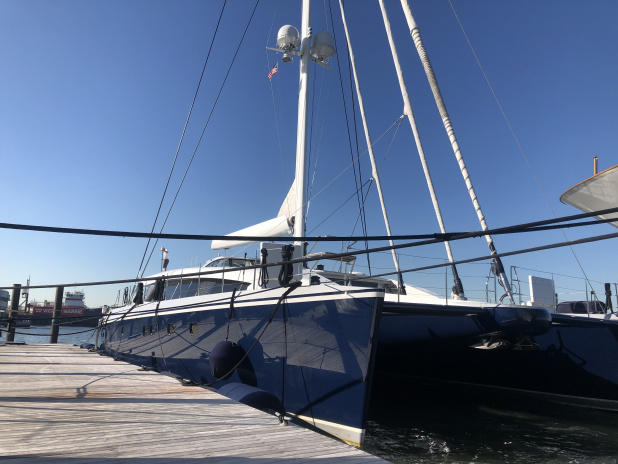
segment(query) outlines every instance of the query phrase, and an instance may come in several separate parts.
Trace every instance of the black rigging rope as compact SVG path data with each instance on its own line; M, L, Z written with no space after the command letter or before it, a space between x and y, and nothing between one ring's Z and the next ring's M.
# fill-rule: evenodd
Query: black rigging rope
M370 241L391 240L419 240L426 239L449 240L483 236L487 234L505 234L558 229L562 227L576 227L609 223L618 223L618 219L595 219L590 221L554 226L556 224L618 212L618 207L608 209L522 224L493 229L487 231L438 233L426 234L417 234L370 236L355 237L351 236L330 236L278 237L277 241L341 241L366 240ZM0 229L7 229L100 236L109 236L139 238L159 238L183 240L237 240L258 242L263 241L271 241L273 237L259 236L239 236L200 234L175 234L151 233L72 228L41 226L6 223L0 223ZM139 280L135 279L130 282Z
M197 86L189 112L186 119L173 162L159 206L152 226L151 233L154 231L169 185L171 178L180 150L186 131L198 94L204 75L205 71L221 20L227 1L225 0L219 17L215 31L213 35L207 56L203 66L202 72ZM151 238L149 238L147 243L145 249L137 274L138 277L142 271L142 266L144 266L144 271L147 266L151 256L152 256L152 251L145 266L144 265L144 260L148 251ZM156 245L156 241L153 247L153 252ZM162 232L165 223L164 223L161 229Z
M347 128L349 148L352 159L352 164L356 189L356 193L359 211L361 214L361 224L364 236L367 236L367 232L365 220L364 206L361 201L363 194L362 187L363 185L360 164L360 156L354 157L354 150L350 132L350 123L347 108L339 58L339 54L335 54L339 78L345 117ZM353 124L354 136L357 154L359 153L358 144L358 135L356 129L356 117L355 106L352 104ZM350 65L350 58L348 53L348 75L350 83L350 93L352 101L354 104L354 96ZM334 43L337 43L337 39L333 19L332 8L329 0L329 10ZM369 272L371 274L371 266L369 256L367 253L367 261ZM358 162L359 178L357 178L355 162ZM366 250L368 247L368 243L365 239ZM359 181L361 185L359 188ZM347 50L347 46L344 48Z
M240 40L225 77L221 85L216 98L213 104L207 120L203 128L191 158L181 181L160 231L162 232L164 228L184 182L205 133L207 126L208 126L230 73L241 46L243 42L256 10L260 0L257 0L251 15L248 21L243 34ZM155 243L149 257L149 261L156 247ZM142 276L145 271L144 269Z
M231 61L224 79L220 87L216 98L213 104L207 120L203 128L185 172L171 204L164 222L161 227L160 232L162 232L165 226L177 199L181 188L185 180L205 133L222 93L240 49L256 11L260 0L257 0L250 17L245 27L245 29L236 49L235 53ZM150 255L142 273L142 277L146 268L156 248L156 241L151 251ZM216 26L218 31L219 22ZM203 77L204 70L202 70L202 75ZM202 77L200 77L200 82L201 84ZM221 17L223 13L223 9L222 8ZM210 55L210 49L209 51L208 58ZM213 43L215 37L213 35ZM204 68L205 70L206 64L205 62ZM220 23L221 18L220 16L219 21Z
M604 210L535 222L482 231L457 233L393 236L382 236L362 237L368 240L422 240L420 241L357 251L329 255L330 258L340 258L368 253L372 253L396 249L408 248L443 242L447 240L451 241L483 236L487 234L504 234L541 231L570 227L577 227L612 222L617 222L616 219L606 219L567 224L558 224L563 222L618 212L618 207ZM147 236L151 235L160 236L165 235L170 238L183 239L206 240L221 239L221 236L194 236L167 234L144 234L120 232L98 231L79 229L53 228L35 226L9 225L0 223L0 228L11 228L23 230L42 230L67 233L86 233L92 235L139 236ZM506 256L540 250L610 239L618 237L618 233L614 233L572 241L567 241L525 250L500 254L500 256ZM63 286L85 286L129 283L154 280L150 277L138 279L127 279L111 281L63 284ZM294 241L335 241L350 240L355 237L282 237L281 240ZM227 239L261 241L268 241L271 237L246 237L237 236L223 238ZM292 260L291 263L317 261L322 257L308 257ZM221 272L217 270L209 271L202 271L184 275L189 276L206 275ZM21 288L51 288L59 286L55 285L27 286ZM487 259L483 257L456 263L472 262ZM427 268L419 268L410 270L401 271L402 273L423 270ZM256 269L264 265L247 266L243 269ZM280 262L268 264L268 267L284 264ZM451 266L447 263L429 268ZM0 289L14 289L10 285Z

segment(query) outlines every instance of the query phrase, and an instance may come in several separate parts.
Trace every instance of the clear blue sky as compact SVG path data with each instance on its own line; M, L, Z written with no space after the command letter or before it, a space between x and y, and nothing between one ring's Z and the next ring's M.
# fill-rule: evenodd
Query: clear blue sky
M81 228L140 231L151 229L220 12L223 1L94 1L72 0L41 1L3 0L0 4L0 166L2 193L1 222ZM618 2L611 0L561 0L502 2L452 0L454 6L535 173L558 217L579 212L558 202L561 193L592 174L592 156L598 156L601 170L618 163L616 140L618 132ZM222 235L274 217L292 182L294 165L298 62L281 65L271 84L266 76L279 56L264 49L275 44L277 29L284 24L300 25L300 0L261 0L164 232ZM491 94L446 0L424 0L411 3L490 228L550 218L551 213ZM134 278L147 242L142 239L95 237L0 230L1 251L0 286L25 283L29 275L34 285ZM422 138L447 226L452 232L480 229L397 0L386 1ZM377 1L347 0L347 13L372 135L375 140L401 115L403 107ZM348 119L352 118L344 38L337 1L332 3L339 61L331 60L334 73L321 68L312 74L312 161L318 160L313 193L322 189L351 162L339 76L342 72ZM432 233L438 230L408 122L403 122L395 138L391 130L374 149L382 167L381 178L394 234ZM218 93L255 2L247 0L229 0L163 207L165 216ZM349 170L311 203L308 221L309 235L359 235L356 198L323 223L354 191L354 176ZM616 240L575 248L588 277L599 282L618 282L614 264ZM572 253L564 249L505 259L505 265L582 277ZM190 266L216 256L207 242L166 241L160 244L170 249L171 268ZM529 235L496 237L498 252L563 241L559 231ZM402 268L412 268L445 259L442 245L402 252ZM488 264L460 268L469 296L481 296ZM366 207L369 234L383 234L385 229L374 189ZM89 306L114 303L118 287L84 288ZM483 239L453 244L456 260L488 253ZM406 281L441 291L444 286L444 271L406 276ZM313 31L332 29L322 1L314 1ZM616 231L610 225L566 232L571 239ZM392 266L388 257L372 261L374 274ZM160 252L155 252L146 274L160 271ZM53 290L31 292L36 299L53 298ZM582 288L580 281L562 280L563 289ZM369 159L363 157L363 181L370 177ZM366 150L357 111L359 147ZM365 270L366 261L359 258L357 270Z

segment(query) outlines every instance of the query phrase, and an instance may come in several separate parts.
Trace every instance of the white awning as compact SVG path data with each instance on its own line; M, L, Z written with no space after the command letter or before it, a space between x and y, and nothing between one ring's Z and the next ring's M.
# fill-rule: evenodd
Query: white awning
M561 195L560 200L564 203L575 207L585 212L591 212L618 207L618 164L591 177L573 187ZM601 219L618 219L617 213L596 216ZM618 228L618 222L608 223Z

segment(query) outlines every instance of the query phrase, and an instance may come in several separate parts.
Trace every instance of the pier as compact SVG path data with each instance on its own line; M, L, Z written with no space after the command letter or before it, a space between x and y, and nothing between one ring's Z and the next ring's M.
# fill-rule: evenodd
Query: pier
M267 463L288 464L314 463L323 464L377 464L385 461L337 440L295 425L282 426L276 417L231 400L211 390L195 386L187 386L172 378L69 345L55 344L8 344L0 346L0 459L10 459L11 464L156 463L263 464Z

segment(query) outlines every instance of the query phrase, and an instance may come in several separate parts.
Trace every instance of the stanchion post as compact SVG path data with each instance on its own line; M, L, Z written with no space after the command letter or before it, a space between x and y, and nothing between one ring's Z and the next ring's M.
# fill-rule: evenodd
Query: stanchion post
M21 290L21 284L13 284L13 287L11 299L11 306L9 314L9 320L7 326L7 333L6 342L14 342L16 319L17 315L19 306L19 301Z
M63 285L56 288L56 292L52 319L52 323L49 343L53 344L57 343L58 339L59 327L58 323L61 315L62 301L64 289Z

